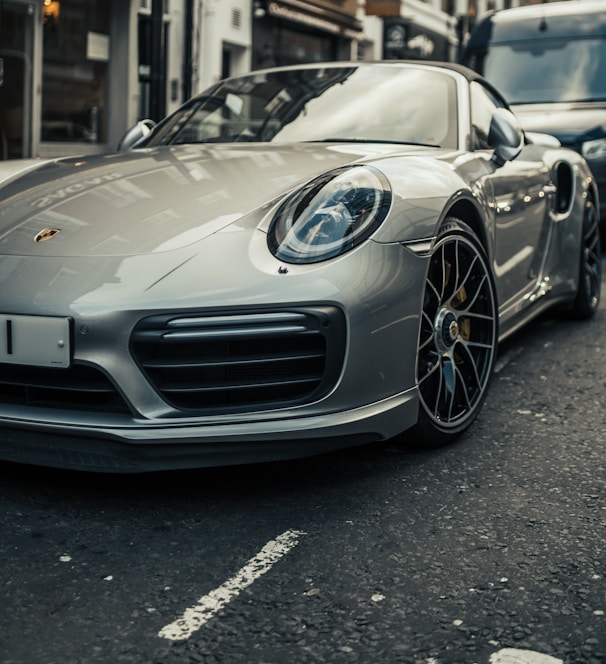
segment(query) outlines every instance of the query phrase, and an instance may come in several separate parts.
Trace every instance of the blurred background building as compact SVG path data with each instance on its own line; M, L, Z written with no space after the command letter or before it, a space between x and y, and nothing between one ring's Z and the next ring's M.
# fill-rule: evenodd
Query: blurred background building
M191 96L221 78L268 66L336 60L422 59L454 61L475 19L487 11L537 3L529 0L99 0L0 0L0 159L40 156L45 157L113 151L127 128L142 118L160 119Z

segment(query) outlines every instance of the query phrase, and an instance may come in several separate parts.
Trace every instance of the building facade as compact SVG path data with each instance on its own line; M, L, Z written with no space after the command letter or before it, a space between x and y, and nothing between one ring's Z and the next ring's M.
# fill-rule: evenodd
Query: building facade
M1 0L0 5L0 159L105 152L115 149L126 128L142 115L149 115L150 99L154 81L159 79L165 94L164 112L170 111L183 101L184 52L183 41L186 0L164 0L158 13L162 42L160 66L154 70L151 61L158 39L152 43L152 0L129 2L118 0ZM191 87L184 90L189 95Z
M83 0L0 0L0 159L103 153L114 150L124 132L140 118L160 119L198 91L225 77L269 66L336 60L374 60L400 58L455 60L460 43L476 17L489 10L532 3L525 0Z

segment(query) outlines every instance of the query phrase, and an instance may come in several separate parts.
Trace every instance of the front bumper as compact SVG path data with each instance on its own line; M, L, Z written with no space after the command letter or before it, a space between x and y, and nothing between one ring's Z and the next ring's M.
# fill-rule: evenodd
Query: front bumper
M228 272L218 286L190 295L184 284L208 283L203 276L221 273L215 258L234 254L233 244L219 233L204 251L184 265L185 276L174 272L153 287L133 292L132 281L110 277L105 261L89 261L88 273L93 281L81 294L58 288L45 301L48 314L73 317L73 366L64 370L72 377L68 392L49 389L44 373L27 374L25 384L16 395L10 373L0 374L0 460L102 472L137 472L258 462L300 457L389 438L417 423L418 401L415 379L419 318L427 260L396 243L387 245L370 242L339 260L315 266L291 266L287 275L280 274L275 259L266 256L265 246L250 249L245 233L241 233L239 271ZM191 376L198 371L190 353L159 357L140 348L141 339L151 339L152 349L162 335L172 335L173 330L202 339L233 335L234 329L251 336L258 325L272 325L283 336L282 325L293 326L305 337L325 337L328 369L311 388L292 394L238 402L214 399L215 408L199 407L178 395L192 394L192 387L208 395L208 384L175 381L175 363ZM14 279L15 287L2 292L0 310L33 316L41 314L33 287ZM200 370L215 379L220 365L222 387L228 380L227 356L215 349L199 355ZM135 257L121 262L119 273L142 275L156 264ZM250 358L255 366L271 358L266 344L257 355L236 356L241 366ZM286 375L299 384L315 375L305 366L293 374L292 366ZM78 381L85 386L90 398L69 396L77 391ZM47 270L63 269L62 259L51 259ZM343 311L344 325L330 312ZM255 324L241 326L249 314ZM176 323L165 328L165 315ZM138 326L151 316L153 325ZM251 382L259 385L258 371ZM70 263L75 273L81 267Z
M0 416L0 460L82 471L112 473L130 473L243 464L298 458L385 440L416 423L418 414L418 393L416 387L383 401L343 412L307 417L279 419L276 414L263 420L203 426L197 423L159 426L70 427L66 425L33 423Z

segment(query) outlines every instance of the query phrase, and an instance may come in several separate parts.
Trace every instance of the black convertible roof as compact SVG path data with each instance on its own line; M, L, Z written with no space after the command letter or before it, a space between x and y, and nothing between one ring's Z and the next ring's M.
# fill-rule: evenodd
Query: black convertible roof
M233 78L239 78L246 75L253 75L268 72L287 70L295 70L329 68L354 68L380 66L407 65L422 68L434 68L445 69L457 72L470 81L481 79L485 81L484 78L470 68L458 63L447 61L417 60L405 60L389 59L387 60L359 61L335 61L319 62L282 66L258 70L253 70L245 74L240 74Z

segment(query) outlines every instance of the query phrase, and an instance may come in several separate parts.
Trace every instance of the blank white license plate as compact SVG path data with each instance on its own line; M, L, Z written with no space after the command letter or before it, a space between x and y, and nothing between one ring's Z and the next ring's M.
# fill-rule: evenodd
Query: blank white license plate
M54 317L14 315L0 314L0 363L22 364L35 366L64 368L70 366L70 327L68 318Z

